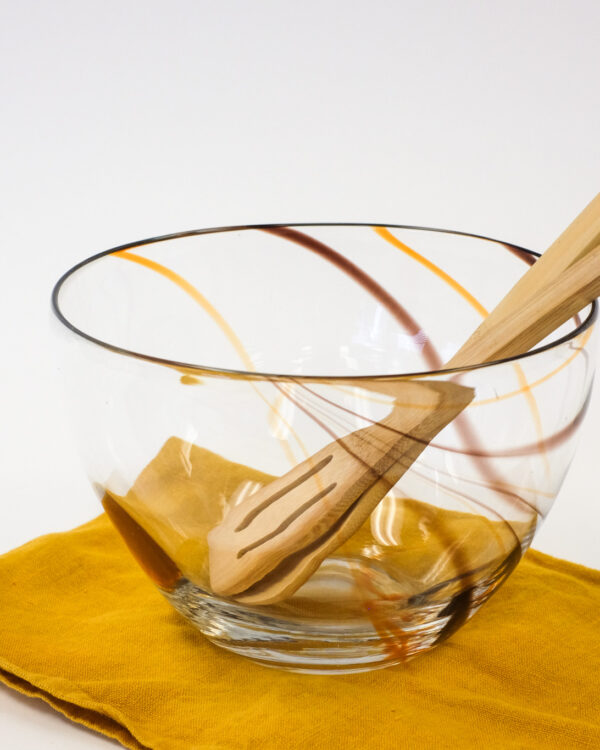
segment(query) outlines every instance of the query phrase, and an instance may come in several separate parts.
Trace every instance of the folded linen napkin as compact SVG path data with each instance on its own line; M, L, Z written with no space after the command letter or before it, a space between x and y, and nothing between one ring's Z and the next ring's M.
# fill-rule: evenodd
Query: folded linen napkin
M476 616L443 645L405 665L356 675L306 676L267 669L215 647L171 608L136 564L105 514L75 530L43 537L0 557L0 680L26 694L42 698L70 718L120 741L125 747L164 750L246 750L256 748L333 750L337 748L420 749L590 748L600 748L600 573L530 550L511 577Z

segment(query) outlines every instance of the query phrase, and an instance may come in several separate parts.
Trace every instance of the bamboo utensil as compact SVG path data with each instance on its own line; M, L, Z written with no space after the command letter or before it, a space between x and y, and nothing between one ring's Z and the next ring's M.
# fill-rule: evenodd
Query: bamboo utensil
M382 420L336 440L232 509L208 535L211 586L215 592L249 604L269 604L289 597L310 577L327 555L343 544L361 525L393 485L402 477L430 441L472 401L474 390L454 383L407 379L377 383L377 389L393 394L396 402L390 414ZM521 279L446 365L447 369L460 368L523 354L600 294L600 198L599 194Z

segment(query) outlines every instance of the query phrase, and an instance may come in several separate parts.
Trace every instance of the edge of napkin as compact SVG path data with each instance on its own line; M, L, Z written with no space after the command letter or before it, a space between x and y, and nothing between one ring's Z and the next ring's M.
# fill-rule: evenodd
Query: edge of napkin
M48 692L21 676L22 670L0 658L0 683L30 698L39 698L70 720L98 733L103 736L116 740L125 747L134 750L153 750L148 746L138 741L127 727L125 722L112 717L100 710L97 702L79 690L77 698L81 700L82 705L78 705L58 696ZM69 693L73 696L73 684L69 682ZM36 675L30 675L33 679Z

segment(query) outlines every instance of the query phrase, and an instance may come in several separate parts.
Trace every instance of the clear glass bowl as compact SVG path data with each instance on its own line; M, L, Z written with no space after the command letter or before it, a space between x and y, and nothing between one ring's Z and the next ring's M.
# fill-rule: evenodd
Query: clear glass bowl
M68 271L56 284L52 302L61 333L68 400L86 470L104 508L143 569L175 608L216 644L270 666L322 672L366 670L401 662L442 642L472 616L515 567L554 500L574 452L576 434L588 402L593 377L596 308L593 304L527 355L482 366L444 372L443 365L535 259L528 250L473 235L412 227L321 224L317 225L236 227L186 232L125 245L89 258ZM395 406L395 390L408 380L431 383L449 381L475 389L475 397L463 413L436 436L353 535L330 553L303 586L275 603L248 605L239 595L219 596L212 588L207 535L236 505L331 442L385 418Z

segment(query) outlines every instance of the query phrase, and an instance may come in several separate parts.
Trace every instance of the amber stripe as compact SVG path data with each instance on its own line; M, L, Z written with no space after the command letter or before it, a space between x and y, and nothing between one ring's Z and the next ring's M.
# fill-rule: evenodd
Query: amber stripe
M484 306L464 287L454 278L431 261L395 237L387 228L379 226L373 226L374 231L385 240L428 269L444 281L466 300L482 317L487 317L488 312Z
M237 353L244 364L245 368L251 371L254 369L251 359L238 336L228 323L219 312L191 283L168 267L142 256L124 250L114 253L114 257L119 257L137 263L150 269L168 279L179 287L204 309L207 314L217 323Z
M152 270L175 284L200 305L215 322L223 332L239 356L247 370L251 371L255 370L251 359L236 333L215 307L194 286L178 273L160 263L139 255L124 250L116 253L112 256L133 262ZM290 434L294 436L304 456L308 458L308 453L300 437L278 411L274 405L270 403L251 382L252 387L268 407L271 412L276 415L289 430ZM279 438L285 454L293 467L297 462L286 439Z

